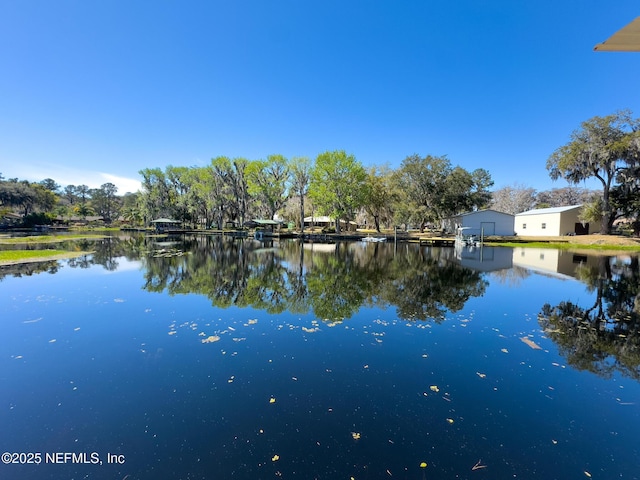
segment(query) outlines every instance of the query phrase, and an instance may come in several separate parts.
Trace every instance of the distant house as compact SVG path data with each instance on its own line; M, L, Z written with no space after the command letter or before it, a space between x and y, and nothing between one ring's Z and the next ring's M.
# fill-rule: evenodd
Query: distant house
M465 235L488 236L492 235L511 236L514 234L514 216L509 214L490 209L486 209L477 211L465 213L450 217L443 221L443 226L446 231L450 233L454 233L460 228L465 228Z
M161 218L150 221L150 223L154 226L157 233L163 233L169 230L178 228L181 222L177 220L166 218Z
M304 224L305 228L314 227L321 227L323 228L328 227L335 226L335 219L331 217L327 216L317 216L313 217L309 216L304 218ZM340 220L341 228L354 231L357 227L356 222L351 221L347 222L343 220Z
M580 222L579 217L582 210L582 205L535 209L520 213L515 216L515 231L518 236L547 236L580 235L599 232L601 227L600 222L590 223Z

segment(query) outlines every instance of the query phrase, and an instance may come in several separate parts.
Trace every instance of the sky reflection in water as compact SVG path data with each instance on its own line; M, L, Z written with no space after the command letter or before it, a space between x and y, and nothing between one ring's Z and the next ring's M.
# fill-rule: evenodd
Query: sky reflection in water
M554 306L569 301L587 310L600 295L612 300L608 286L562 275L539 274L513 263L517 252L493 252L496 270L484 261L484 272L463 268L453 249L428 249L410 245L343 245L329 251L301 250L297 243L270 245L197 239L156 248L149 240L113 241L108 250L50 272L17 277L6 269L0 287L3 333L0 342L2 452L98 452L104 465L0 465L0 476L8 478L247 478L589 478L637 478L640 382L632 377L637 352L614 343L638 336L632 331L609 338L588 330L571 345L571 332L544 334L537 318L545 303ZM612 279L633 275L635 266L606 259ZM607 352L601 362L584 362L584 353L592 355L597 343ZM106 464L106 453L124 454L124 465ZM602 260L589 258L589 266L606 273ZM542 348L534 350L522 337ZM580 346L591 338L588 350Z

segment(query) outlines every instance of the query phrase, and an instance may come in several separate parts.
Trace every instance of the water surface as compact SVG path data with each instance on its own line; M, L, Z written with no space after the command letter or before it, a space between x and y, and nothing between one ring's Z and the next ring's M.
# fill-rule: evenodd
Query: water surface
M640 287L637 257L590 257L552 250L431 248L405 244L300 244L296 242L263 243L219 237L155 238L130 236L101 240L95 254L77 259L1 269L0 298L3 332L0 338L0 450L8 452L42 452L40 465L0 465L2 478L224 479L229 478L401 478L405 479L498 478L638 478L640 413L640 339L636 304ZM89 464L44 462L46 452L86 453ZM107 454L120 455L124 463L107 463Z

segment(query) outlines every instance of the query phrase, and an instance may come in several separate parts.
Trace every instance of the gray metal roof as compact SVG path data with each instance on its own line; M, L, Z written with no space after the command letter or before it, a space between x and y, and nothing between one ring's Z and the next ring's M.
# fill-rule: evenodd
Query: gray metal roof
M582 205L573 205L571 206L554 207L548 208L534 209L516 214L516 216L528 215L549 214L561 213L569 210L578 209L582 207Z
M455 217L459 217L471 215L476 214L483 212L490 212L497 213L503 215L509 216L513 216L514 215L508 213L502 212L492 209L483 209L475 211L469 212L468 212L452 216Z

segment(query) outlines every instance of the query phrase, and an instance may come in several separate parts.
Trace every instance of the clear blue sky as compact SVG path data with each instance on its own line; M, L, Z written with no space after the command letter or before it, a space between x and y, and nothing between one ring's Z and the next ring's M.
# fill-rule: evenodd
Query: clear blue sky
M110 180L120 187L119 194L136 187L125 179L140 180L139 169L171 165L202 166L218 155L258 159L274 153L314 158L322 151L344 149L366 165L398 166L407 155L447 155L452 163L470 170L480 167L488 169L498 187L517 182L542 190L567 184L549 181L545 161L585 119L627 108L640 117L640 53L593 52L594 46L640 15L640 2L628 0L609 2L586 0L457 0L376 1L322 0L132 1L0 0L0 171L4 177L37 181L50 177L64 185L85 183L94 188Z

